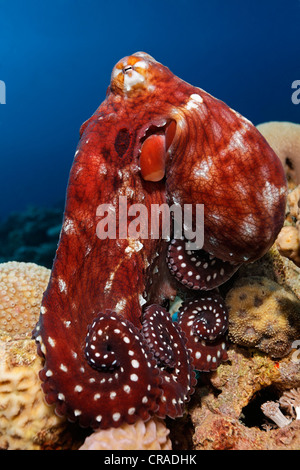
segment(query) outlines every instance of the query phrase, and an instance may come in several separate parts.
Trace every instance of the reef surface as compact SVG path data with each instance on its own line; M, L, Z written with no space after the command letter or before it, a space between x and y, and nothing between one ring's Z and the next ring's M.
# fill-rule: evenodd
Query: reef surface
M220 292L225 299L229 312L228 359L218 366L216 371L199 373L194 395L186 405L184 417L175 419L151 420L104 431L98 433L88 429L83 432L77 424L69 424L66 419L57 417L53 407L45 404L38 372L42 366L42 359L37 355L35 344L31 337L32 328L38 318L43 293L49 278L49 266L54 255L60 227L61 211L54 209L47 222L40 214L44 211L35 209L18 216L18 220L26 220L23 233L17 236L12 219L1 226L0 233L11 251L5 249L5 242L1 248L1 260L6 261L8 256L12 259L20 261L20 252L26 253L25 262L3 262L0 267L0 449L138 449L211 450L300 450L299 390L300 386L300 268L294 260L280 249L282 242L276 242L262 258L251 264L242 266L231 279L220 287ZM287 207L285 226L298 227L298 198L294 205L290 196ZM38 240L30 235L35 231L30 222L33 211L39 221L44 220ZM292 172L288 164L288 177L290 194L298 188L297 172ZM170 305L170 313L175 319L183 294L179 289L175 304ZM44 250L51 238L48 248L47 262L35 256ZM32 252L17 248L25 246L35 247ZM283 163L289 156L281 152ZM37 259L42 266L34 264Z

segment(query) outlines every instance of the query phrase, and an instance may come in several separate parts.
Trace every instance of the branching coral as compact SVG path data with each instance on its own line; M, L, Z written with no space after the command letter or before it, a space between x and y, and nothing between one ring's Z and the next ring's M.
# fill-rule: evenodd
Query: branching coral
M229 336L232 341L240 345L250 347L255 347L275 358L283 356L289 352L291 347L292 341L299 338L300 332L300 302L294 294L278 284L265 277L254 276L252 277L239 279L228 293L226 298L226 302L229 310Z
M121 426L117 428L112 428L95 432L85 439L85 443L81 446L80 450L171 450L172 448L170 439L168 437L169 431L162 420L153 418L146 423L139 419L135 424L131 425L125 423Z

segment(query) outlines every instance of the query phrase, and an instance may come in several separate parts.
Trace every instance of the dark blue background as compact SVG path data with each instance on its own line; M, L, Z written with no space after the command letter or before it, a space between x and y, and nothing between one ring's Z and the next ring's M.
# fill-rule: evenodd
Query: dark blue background
M64 199L68 176L78 139L79 127L94 111L104 98L112 67L121 58L138 50L147 51L183 79L206 90L246 116L256 124L271 120L286 120L300 123L300 105L291 104L292 82L300 77L300 0L249 1L231 0L160 0L142 1L60 0L44 1L0 0L0 80L5 81L7 90L6 104L0 106L0 218L15 210L22 210L29 204L48 205Z

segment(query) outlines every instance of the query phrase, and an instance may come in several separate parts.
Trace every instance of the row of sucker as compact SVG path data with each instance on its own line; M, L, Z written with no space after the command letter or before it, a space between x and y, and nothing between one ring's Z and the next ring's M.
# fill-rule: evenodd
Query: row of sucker
M210 290L217 287L227 281L237 270L239 266L215 257L203 250L186 250L185 245L186 241L183 239L173 239L169 245L167 256L167 263L171 274L181 283L187 287L194 290Z

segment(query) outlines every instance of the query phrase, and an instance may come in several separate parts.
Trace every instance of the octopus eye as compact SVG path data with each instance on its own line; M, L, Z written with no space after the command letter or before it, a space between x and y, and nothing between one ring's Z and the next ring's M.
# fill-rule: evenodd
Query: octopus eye
M130 70L132 70L132 66L130 65L127 66L123 68L123 72L124 74Z
M145 91L148 87L148 78L147 80L148 72L147 70L149 65L148 60L144 60L139 56L137 57L133 55L133 56L126 57L117 63L113 69L111 77L111 81L110 88L112 92L122 95L129 96Z

